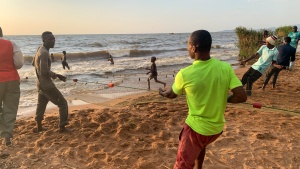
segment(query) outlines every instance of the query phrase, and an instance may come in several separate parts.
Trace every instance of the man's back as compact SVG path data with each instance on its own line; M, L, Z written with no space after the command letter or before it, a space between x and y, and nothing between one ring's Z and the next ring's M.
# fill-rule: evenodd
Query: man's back
M295 59L295 50L297 49L293 48L290 44L282 44L277 47L278 51L277 64L280 65L285 66L289 66L290 59L292 61L296 60Z
M13 67L13 47L11 42L7 40L1 39L0 37L0 47L1 45L0 56L1 56L0 59L0 71L4 71L6 65L7 66Z
M228 90L236 87L241 85L241 83L234 73L231 67L228 63L222 62L213 58L212 58L207 61L202 61L198 60L193 62L193 65L183 69L178 73L175 80L175 84L172 88L176 94L180 94L182 91L179 89L184 89L186 93L186 96L189 108L189 113L186 122L190 127L198 133L205 135L211 135L220 133L223 129L225 121L224 114L227 102Z
M5 40L0 38L0 47L1 45L0 54L0 82L5 82L9 81L18 80L20 79L17 71L14 64L13 53L13 46L11 41Z

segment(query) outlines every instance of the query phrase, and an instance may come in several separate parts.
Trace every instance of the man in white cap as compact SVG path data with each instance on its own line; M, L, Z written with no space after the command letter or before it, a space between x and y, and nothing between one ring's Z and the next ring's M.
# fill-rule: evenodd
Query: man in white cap
M297 49L297 46L300 39L300 32L297 31L297 26L293 26L292 29L294 30L287 35L291 38L291 40L290 45L296 49ZM294 63L294 61L291 61L290 63L289 70L292 70Z
M253 83L261 77L272 63L275 63L277 59L278 51L276 47L275 48L277 37L275 36L271 36L266 39L266 45L262 45L258 51L253 55L249 58L241 62L240 64L243 65L247 62L257 57L259 57L259 58L249 69L243 76L241 82L242 80L243 87L246 83L246 91L248 96L251 96L252 92L252 87Z

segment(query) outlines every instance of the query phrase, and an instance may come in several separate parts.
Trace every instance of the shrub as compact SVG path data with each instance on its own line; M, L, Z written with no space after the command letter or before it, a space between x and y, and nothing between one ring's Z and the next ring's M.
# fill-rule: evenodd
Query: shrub
M239 49L239 53L238 60L242 60L251 56L256 53L256 52L262 44L261 42L262 40L262 36L263 30L259 30L259 31L251 29L248 29L244 27L237 27L235 30L235 32L238 38L238 42L237 46ZM268 29L269 35L273 35L273 31Z
M275 30L276 36L277 34L278 39L280 39L282 43L284 37L288 36L289 33L292 32L292 26L283 26L278 28Z

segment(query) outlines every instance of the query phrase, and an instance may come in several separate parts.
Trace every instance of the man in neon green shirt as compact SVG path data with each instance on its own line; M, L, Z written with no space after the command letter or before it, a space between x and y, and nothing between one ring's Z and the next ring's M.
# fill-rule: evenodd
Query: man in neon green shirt
M185 91L189 109L188 116L179 137L180 139L176 161L174 169L180 168L189 169L193 169L196 160L196 165L201 169L205 155L205 147L209 144L217 139L221 134L223 130L225 122L224 113L227 102L234 103L239 103L244 102L248 99L246 93L242 86L242 84L235 74L230 64L215 59L210 57L210 52L212 41L210 33L205 30L199 30L192 33L188 41L188 50L190 57L194 60L193 64L179 71L175 78L175 82L170 90L166 91L160 88L158 93L161 95L168 98L175 98ZM228 96L228 90L232 91L233 95Z

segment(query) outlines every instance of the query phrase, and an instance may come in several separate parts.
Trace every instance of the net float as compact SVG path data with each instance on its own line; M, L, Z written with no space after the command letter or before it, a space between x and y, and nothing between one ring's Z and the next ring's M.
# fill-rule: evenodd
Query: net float
M253 105L254 108L259 108L259 110L262 106L262 104L258 102L254 102Z
M114 83L108 83L108 87L114 87Z

